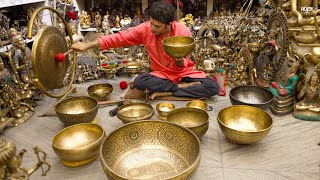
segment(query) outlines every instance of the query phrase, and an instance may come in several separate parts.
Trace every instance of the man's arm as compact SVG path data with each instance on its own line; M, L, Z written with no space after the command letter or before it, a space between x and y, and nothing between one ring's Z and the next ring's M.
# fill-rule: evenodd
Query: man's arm
M72 43L71 49L73 49L79 51L85 51L92 48L98 48L100 47L100 43L98 39L90 42L80 42L73 44Z

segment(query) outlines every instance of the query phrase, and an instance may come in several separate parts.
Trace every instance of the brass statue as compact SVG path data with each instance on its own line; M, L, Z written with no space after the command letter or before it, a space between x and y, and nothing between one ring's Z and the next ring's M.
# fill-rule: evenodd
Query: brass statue
M85 40L85 39L82 35L78 33L78 30L76 24L70 24L70 29L72 34L72 38L74 42L74 43L79 42L84 42ZM70 45L71 43L70 38L69 40L69 36L66 36L67 44Z
M317 11L318 7L318 0L290 0L291 6L292 18L291 16L288 20L288 23L289 27L299 26L308 25L313 25L315 22L314 18L312 17L314 11Z
M95 24L96 28L99 28L101 25L102 18L99 11L98 10L95 16Z
M299 102L295 104L294 109L294 117L299 119L308 120L320 120L320 94L319 79L319 75L315 71L311 76L308 83L304 84L299 93L297 97L297 98Z
M25 179L25 180L29 179L29 176L38 169L41 168L42 172L42 176L46 176L51 167L51 166L46 160L46 158L47 154L39 148L37 147L34 148L34 151L37 156L38 161L36 165L31 169L28 171L25 169L21 167L21 166L23 155L26 151L25 149L24 149L17 154L16 153L16 148L15 144L12 143L7 141L6 140L1 138L0 141L0 179L20 180ZM47 165L47 169L43 169L43 165Z
M120 28L120 19L118 15L116 17L115 24L115 28Z
M90 28L91 20L90 16L88 15L86 11L83 10L81 15L80 18L80 24L81 28L85 29Z

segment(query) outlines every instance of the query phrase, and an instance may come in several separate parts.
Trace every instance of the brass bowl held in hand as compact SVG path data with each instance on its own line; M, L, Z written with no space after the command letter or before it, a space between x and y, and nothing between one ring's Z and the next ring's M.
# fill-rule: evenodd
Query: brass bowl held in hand
M207 104L205 101L199 100L193 100L187 103L187 107L194 108L203 109L201 110L206 110L208 105Z
M257 142L265 138L270 131L272 127L273 122L272 118L269 114L262 110L251 106L243 105L237 105L231 106L223 109L219 112L217 118L219 126L221 130L227 138L232 142L238 144L252 144Z
M162 41L162 45L165 52L171 57L176 59L185 57L186 56L190 54L194 50L195 46L195 41L192 37L184 36L173 36L171 37L166 38Z
M209 125L209 116L207 112L203 110L195 108L191 108L187 107L188 108L179 108L172 111L167 115L167 121L170 122L178 124L182 126L191 130L192 131L200 138L207 132Z
M197 168L200 162L200 143L196 135L189 130L179 125L164 121L150 120L144 120L138 122L128 123L111 133L102 144L100 150L100 157L102 166L105 173L109 179L122 179L126 180L131 179L188 179Z
M169 102L162 102L158 104L157 103L156 109L159 115L159 118L162 120L166 120L167 118L168 113L175 109L175 105Z
M150 104L144 103L129 103L131 104L127 104L120 106L117 112L117 116L123 123L127 123L136 121L143 120L151 118L154 114L154 110L152 106Z
M274 96L273 96L272 92L262 87L256 86L245 85L243 86L234 87L234 88L230 90L229 96L230 100L233 105L248 105L256 107L265 110L269 108L272 102Z
M84 165L89 163L96 159L99 151L99 148L106 136L104 131L102 127L96 124L88 123L84 123L80 124L77 124L66 128L60 131L54 138L52 143L52 147L54 151L59 157L64 165L70 167L76 167Z
M90 86L89 86L87 90L88 93L90 97L91 97L99 101L102 100L106 100L111 94L113 90L113 86L110 84L95 84Z
M59 119L67 126L68 126L80 123L88 123L94 121L98 111L98 101L93 98L85 96L82 96L78 97L72 97L61 101L57 104L55 106L55 111Z

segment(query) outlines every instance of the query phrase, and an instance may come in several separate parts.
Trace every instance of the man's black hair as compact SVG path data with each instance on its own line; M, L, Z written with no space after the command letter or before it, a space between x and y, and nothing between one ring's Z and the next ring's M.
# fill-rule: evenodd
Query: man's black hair
M176 10L170 3L163 1L155 1L151 6L149 12L150 17L154 19L163 23L167 24L174 21L175 17Z

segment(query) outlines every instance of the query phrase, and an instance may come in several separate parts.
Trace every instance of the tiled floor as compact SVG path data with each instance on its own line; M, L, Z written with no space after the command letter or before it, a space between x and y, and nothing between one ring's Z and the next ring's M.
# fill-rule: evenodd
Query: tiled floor
M219 128L216 118L218 112L222 109L231 105L228 96L224 97L216 97L218 101L215 104L213 98L208 100L209 105L213 106L214 110L209 112L210 126L208 131L205 136L201 138L201 164L192 178L194 180L215 179L220 180L252 180L264 179L277 180L288 179L305 180L320 180L320 136L320 122L315 122L303 121L295 119L290 115L282 117L277 117L272 115L274 123L271 131L265 139L254 145L237 145L227 142L225 137ZM106 179L99 158L87 165L76 168L69 168L64 166L53 151L51 147L52 140L56 133L64 127L62 123L54 116L38 117L38 115L49 110L53 110L51 105L56 101L46 97L44 101L40 101L35 114L29 121L17 127L8 127L1 133L0 137L10 140L16 144L18 151L23 148L28 151L24 157L22 167L29 169L36 163L36 157L33 153L32 148L36 146L40 147L48 153L48 161L52 164L52 168L46 177L41 177L40 171L35 172L30 179L73 179L77 180L84 179ZM98 114L99 124L103 127L107 134L121 126L122 122L115 117L109 117L108 111L115 106L100 108ZM114 91L110 99L117 100L125 92L119 89L119 81L124 80L129 81L129 78L119 77L115 80L101 80L75 85L80 93L85 93L87 86L99 82L107 82L114 85ZM184 101L174 101L175 107L184 107L187 103ZM154 108L159 101L153 101L152 105ZM151 119L157 119L157 112Z

